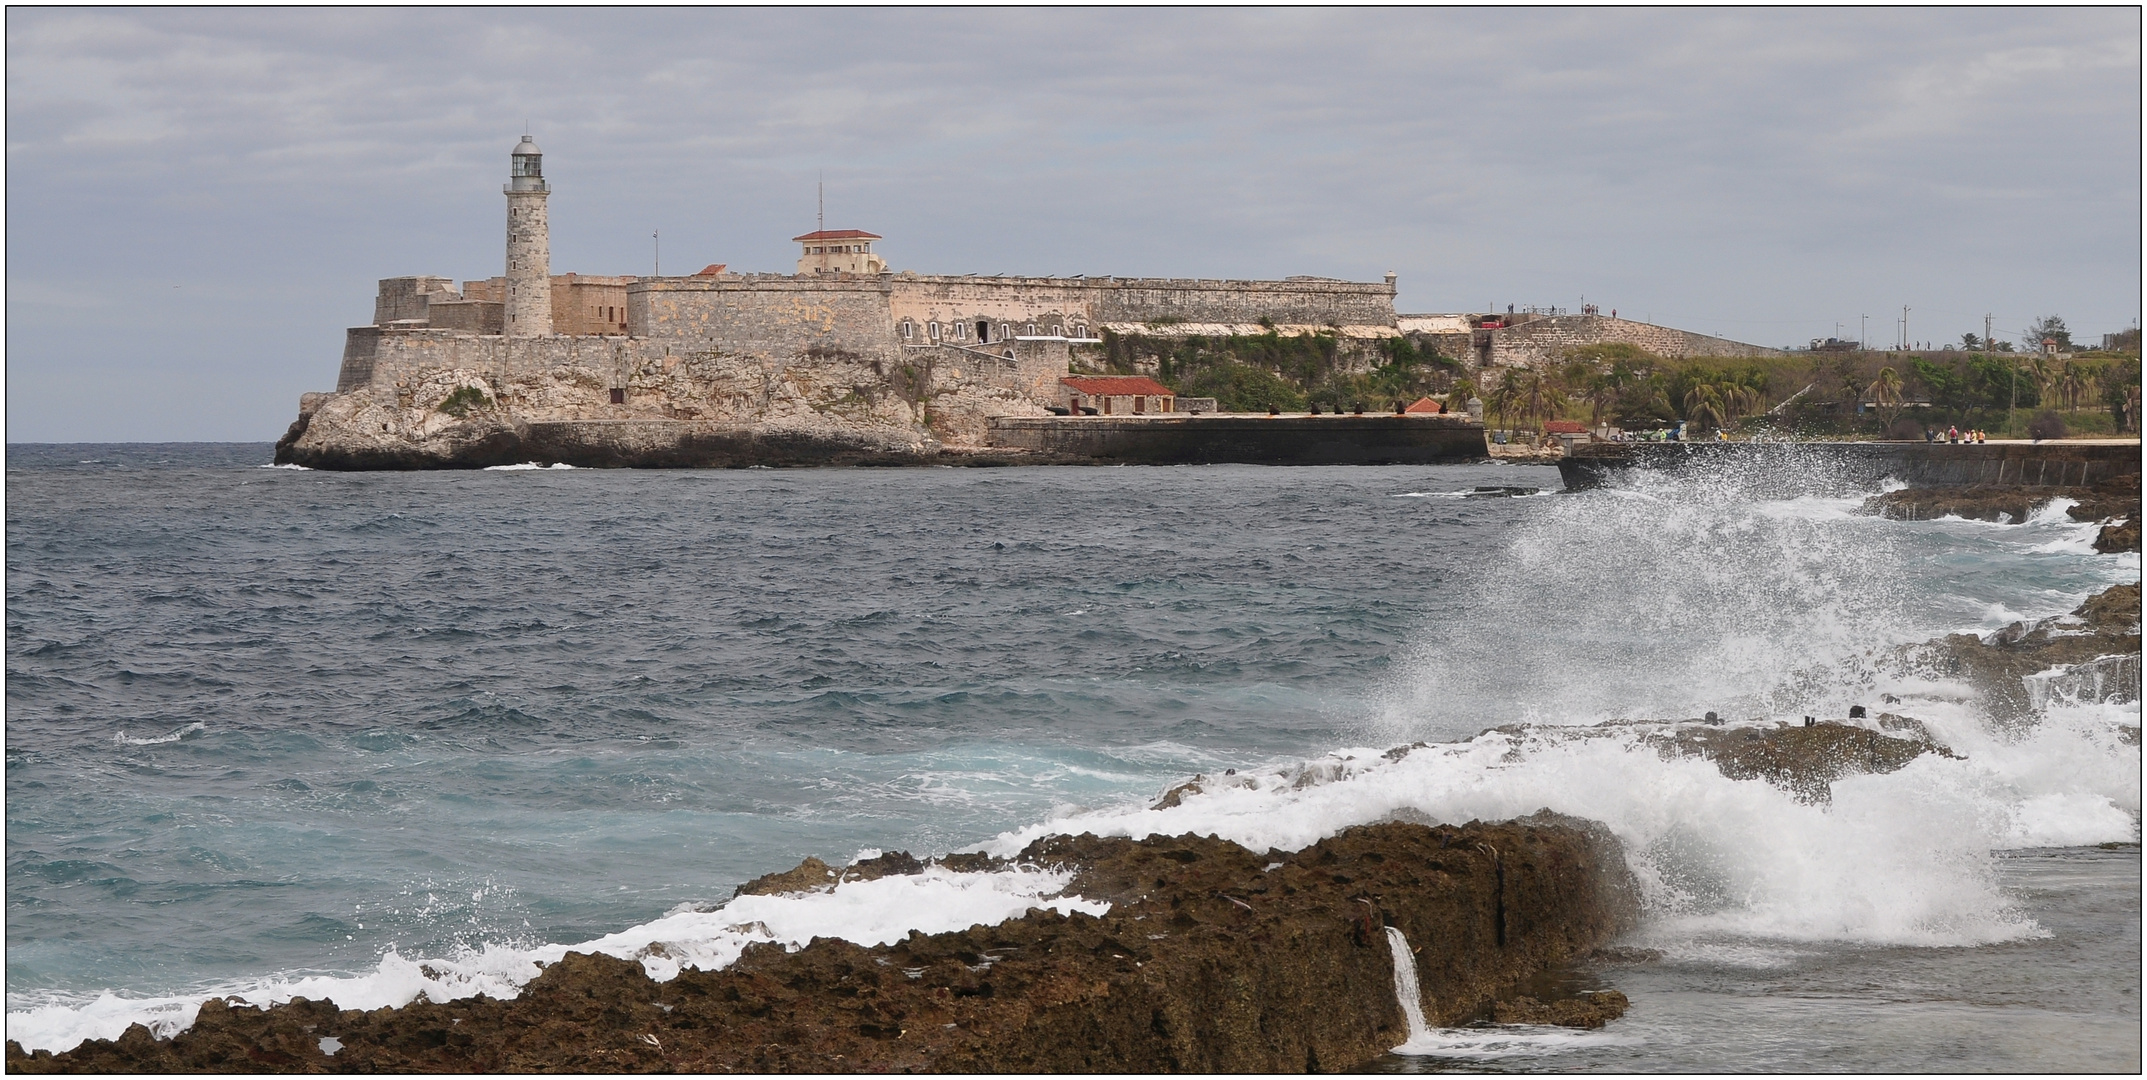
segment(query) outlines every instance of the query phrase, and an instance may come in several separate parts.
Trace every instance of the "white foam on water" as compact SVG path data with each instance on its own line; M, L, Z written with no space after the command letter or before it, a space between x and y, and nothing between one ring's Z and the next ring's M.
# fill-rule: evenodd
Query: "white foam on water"
M2057 525L2074 526L2078 524L2069 515L2069 511L2078 505L2077 500L2067 497L2056 497L2032 508L2023 525Z
M1536 1025L1484 1025L1461 1028L1432 1029L1392 1049L1393 1053L1406 1056L1493 1060L1547 1056L1610 1046L1638 1045L1642 1040L1599 1031Z
M2139 559L2090 555L2077 542L2092 529L2039 512L2026 524L1950 531L1861 515L1859 494L1750 499L1735 485L1641 478L1629 487L1536 500L1511 542L1403 656L1366 746L1211 777L1173 808L1064 806L985 845L1008 856L1046 834L1216 835L1254 849L1298 850L1351 826L1388 820L1501 821L1547 809L1603 823L1624 845L1647 915L1640 936L1674 961L1760 969L1794 962L1804 943L1971 947L2043 934L1997 885L1994 850L2137 840L2142 798L2138 705L2049 697L2034 724L1992 725L1967 686L1888 662L1888 650L1934 637L1933 616L2014 620L2022 597L2077 588L2083 577L2138 573ZM363 975L291 975L179 996L39 1003L8 1015L9 1033L27 1047L62 1050L141 1021L163 1036L189 1025L201 999L236 994L260 1006L302 995L360 1009L486 994L506 998L571 949L634 959L659 980L687 967L722 968L756 941L798 947L817 935L871 944L1003 921L1036 907L1101 914L1108 905L1060 895L1069 877L1035 870L959 875L936 869L802 895L741 897L714 911L687 909L588 943L529 948L497 944L445 959L411 960L391 952ZM1808 804L1761 780L1731 780L1702 758L1664 757L1655 744L1674 724L1608 722L1620 717L1695 717L1708 710L1769 725L1876 704L1885 693L1958 757L1925 754L1893 773L1836 780L1830 803ZM1600 1032L1504 1027L1413 1031L1400 1053L1475 1058L1528 1056L1616 1040ZM1978 580L1997 580L2012 566L2065 571L2003 590L2015 605L1937 603L1921 580L1940 541L2001 548ZM1430 744L1390 758L1384 748L1416 739Z
M138 746L157 745L178 742L190 736L207 733L206 723L197 721L187 724L164 735L151 737L132 737L123 730L115 733L114 741L124 745Z
M1704 759L1662 756L1644 737L1668 732L1666 724L1489 732L1460 742L1421 747L1394 761L1370 749L1340 751L1322 760L1239 772L1164 810L1130 807L1070 814L1002 835L988 847L1009 854L1045 834L1089 832L1133 837L1214 834L1257 850L1298 850L1352 825L1394 819L1458 822L1507 820L1545 809L1604 822L1624 845L1655 930L1672 938L1722 937L1908 945L1977 945L2038 935L2041 929L2017 911L1997 884L1991 851L2028 844L2124 841L2138 836L2139 754L2114 734L2052 723L2014 744L1986 736L1963 760L1925 754L1893 774L1847 777L1835 783L1832 805L1808 805L1762 780L1730 780Z
M310 467L296 464L266 464L255 466L257 468L276 469L302 471L312 471Z
M373 971L361 974L301 974L209 988L193 994L152 998L125 998L108 993L88 1002L56 1002L7 1013L7 1033L27 1048L62 1052L92 1038L114 1039L133 1023L142 1023L162 1038L191 1027L202 1001L216 996L264 1007L300 997L331 1000L344 1009L400 1007L420 998L440 1002L482 994L505 1000L568 952L596 953L638 961L653 979L667 982L685 968L716 970L734 963L749 944L772 943L794 950L817 938L838 938L867 946L893 944L914 930L932 934L1002 923L1036 908L1101 916L1110 904L1061 894L1072 873L1027 869L968 874L931 866L918 874L848 882L808 893L741 896L713 911L683 910L593 941L522 948L494 944L448 959L412 959L388 952Z
M511 464L485 467L483 471L524 471L571 470L577 468L564 463L555 463L548 465L532 462Z

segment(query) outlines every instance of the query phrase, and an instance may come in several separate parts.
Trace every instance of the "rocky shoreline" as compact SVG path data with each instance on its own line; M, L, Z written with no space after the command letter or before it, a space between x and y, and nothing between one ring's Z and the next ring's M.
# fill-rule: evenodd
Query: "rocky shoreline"
M7 1046L9 1072L984 1071L1333 1071L1363 1065L1407 1039L1387 927L1401 930L1414 954L1425 1018L1442 1025L1495 1016L1503 994L1537 973L1606 943L1638 920L1637 889L1615 840L1597 825L1545 813L1508 823L1434 826L1397 822L1351 828L1297 853L1255 852L1217 838L1050 837L1008 862L1074 869L1070 893L1112 904L1101 917L1040 911L1000 924L869 948L822 938L793 953L773 945L751 946L734 966L654 982L636 961L569 953L508 1001L479 998L361 1012L300 1000L262 1010L208 1002L190 1030L160 1041L142 1027L56 1055ZM1509 1000L1506 1014L1598 1024L1622 1009L1622 999L1602 994L1578 1003ZM844 878L918 872L923 864L896 853L842 871ZM780 891L826 881L827 867L810 865L744 887ZM1006 865L984 856L948 856L939 865L968 872Z
M2060 497L2075 500L2066 515L2079 522L2106 522L2093 545L2096 551L2106 553L2140 551L2141 476L2137 473L2112 477L2090 487L2033 488L2016 484L1980 484L1963 487L1908 487L1870 497L1865 502L1865 510L1896 520L1928 520L1948 516L1995 522L2023 523L2039 508Z
M1602 825L1545 811L1511 822L1450 825L1400 819L1350 828L1298 852L1255 852L1216 837L1045 837L1010 859L959 853L924 862L898 852L837 869L815 859L740 886L739 894L798 894L845 882L939 870L964 874L1039 867L1071 873L1065 894L1111 905L1100 917L1036 909L1003 923L869 947L819 937L792 953L775 944L750 945L732 966L655 981L638 960L570 952L505 1001L481 997L362 1011L301 999L263 1009L210 1000L187 1031L159 1040L143 1026L57 1054L6 1044L9 1072L376 1072L1337 1071L1361 1067L1406 1040L1390 927L1411 949L1424 1018L1435 1027L1484 1022L1600 1027L1626 1011L1625 996L1607 988L1546 996L1547 980L1576 959L1645 963L1653 957L1614 943L1640 919L1638 888L1618 842ZM1896 771L1924 754L1953 755L1911 718L1882 712L1873 718L1770 725L1699 719L1648 724L1641 740L1661 755L1703 757L1730 779L1762 779L1808 803L1825 803L1842 776ZM1984 636L1955 635L1909 651L1905 659L1978 686L2001 721L2031 712L2022 677L2114 662L2136 698L2140 647L2140 584L2105 589L2072 613ZM1228 780L1197 777L1163 795L1161 809ZM1528 729L1552 739L1601 737L1600 728ZM1397 760L1422 745L1388 751Z
M2107 673L2113 681L2129 681L2129 687L2113 687L2124 695L2111 700L2138 700L2141 646L2141 583L2111 587L2093 596L2069 614L2028 622L2016 622L1991 635L1956 634L1908 651L1911 660L1937 676L1964 679L1975 687L1993 718L2003 722L2025 723L2039 704L2032 696L2031 686L2068 678L2091 678L2098 672Z

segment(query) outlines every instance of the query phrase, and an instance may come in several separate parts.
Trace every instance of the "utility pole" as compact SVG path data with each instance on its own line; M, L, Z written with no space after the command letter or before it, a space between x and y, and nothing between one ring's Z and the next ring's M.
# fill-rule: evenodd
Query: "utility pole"
M652 240L654 244L654 276L660 277L660 230L652 231Z
M1993 317L1991 313L1986 313L1985 320L1985 333L1983 337L1983 352L1995 352L1995 346L1992 340L1992 327Z
M2010 381L2008 416L2008 427L2010 428L2014 412L2017 408L2018 368L2018 358L2008 358ZM1992 325L1993 317L1991 313L1985 313L1985 334L1983 340L1985 353L1995 352L1995 346L1992 340Z
M825 234L824 201L824 171L817 185L817 202L818 206L817 221L817 231ZM820 272L824 274L828 271L827 258L827 245L823 234L817 246L820 254Z
M1868 314L1860 315L1860 328L1859 351L1868 351L1867 341L1868 327Z
M1902 318L1902 347L1905 352L1909 348L1908 335L1908 321L1909 307L1904 304Z

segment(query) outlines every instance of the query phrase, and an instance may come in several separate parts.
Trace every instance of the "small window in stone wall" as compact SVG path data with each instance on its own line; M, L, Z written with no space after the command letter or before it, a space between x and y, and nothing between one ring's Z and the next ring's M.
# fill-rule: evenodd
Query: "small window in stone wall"
M626 392L624 388L612 388L609 393L611 403L615 405L621 405L625 404L626 396Z

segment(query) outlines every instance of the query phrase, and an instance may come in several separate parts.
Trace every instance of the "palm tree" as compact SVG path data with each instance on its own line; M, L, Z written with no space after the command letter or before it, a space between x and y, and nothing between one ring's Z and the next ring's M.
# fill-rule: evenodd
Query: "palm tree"
M1502 374L1500 381L1486 396L1486 400L1492 411L1495 418L1503 419L1518 405L1522 398L1521 379L1521 368L1507 368Z
M1702 429L1710 427L1719 428L1725 426L1724 407L1720 390L1715 384L1702 382L1694 384L1687 392L1684 399L1686 421L1691 424Z
M1870 384L1870 391L1879 407L1884 422L1890 427L1898 417L1903 407L1902 394L1903 382L1898 372L1891 365L1878 369L1877 378Z
M2067 411L2076 412L2078 400L2087 387L2089 379L2082 365L2072 362L2065 362L2056 378L2056 384L2066 403Z
M1468 378L1462 377L1453 382L1446 393L1445 406L1447 413L1467 414L1467 402L1472 398L1481 398L1480 388Z
M1844 357L1836 372L1843 412L1853 414L1857 409L1866 385L1850 361Z
M2053 367L2053 362L2044 354L2038 353L2025 364L2026 372L2037 388L2039 402L2046 402L2056 384L2056 374Z
M1727 418L1732 421L1757 413L1763 403L1763 396L1759 388L1746 378L1731 378L1723 381L1719 386L1719 393Z
M1609 372L1591 372L1580 383L1582 400L1591 407L1591 426L1600 427L1604 408L1617 400L1622 387L1617 370Z
M1562 410L1566 403L1566 396L1556 377L1539 369L1531 368L1523 375L1518 389L1524 422L1537 421L1540 433L1540 422Z

